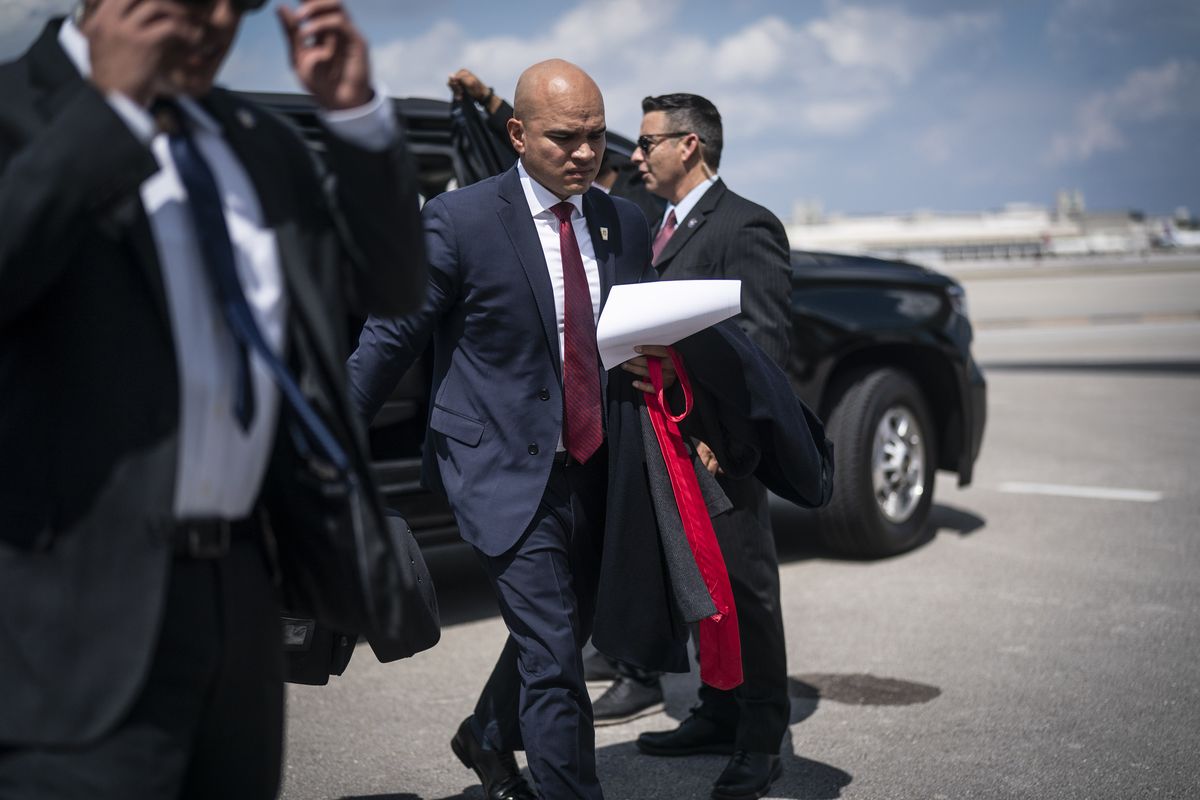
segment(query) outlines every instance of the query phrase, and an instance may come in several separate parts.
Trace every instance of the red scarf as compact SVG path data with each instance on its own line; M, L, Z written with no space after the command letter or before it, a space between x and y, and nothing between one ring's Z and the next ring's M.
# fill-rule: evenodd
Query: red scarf
M703 682L718 689L728 690L740 685L743 679L738 620L731 586L723 557L717 541L691 458L677 426L691 411L693 398L689 380L681 359L673 348L668 348L685 400L683 413L675 417L668 411L663 389L661 360L653 357L646 358L655 393L644 393L649 414L668 472L685 533L699 570L716 608L716 613L699 622L700 677Z

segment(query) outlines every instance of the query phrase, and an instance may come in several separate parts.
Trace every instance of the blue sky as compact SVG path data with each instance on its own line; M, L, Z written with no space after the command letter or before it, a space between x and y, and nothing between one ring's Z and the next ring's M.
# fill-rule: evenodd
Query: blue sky
M628 135L637 131L642 96L682 90L703 94L715 102L725 117L726 143L721 173L731 187L789 219L797 202L817 202L827 211L982 210L1018 201L1052 205L1057 189L1080 189L1090 209L1136 209L1160 215L1183 205L1200 214L1200 4L1193 0L1068 0L990 2L935 0L795 0L642 0L537 0L504 4L480 1L349 0L350 9L371 42L377 74L393 94L446 97L445 75L466 65L508 97L522 68L551 55L575 61L593 74L605 93L609 126ZM235 88L293 89L273 13L249 16L222 79ZM70 6L69 0L5 0L0 13L0 59L19 53L52 8Z

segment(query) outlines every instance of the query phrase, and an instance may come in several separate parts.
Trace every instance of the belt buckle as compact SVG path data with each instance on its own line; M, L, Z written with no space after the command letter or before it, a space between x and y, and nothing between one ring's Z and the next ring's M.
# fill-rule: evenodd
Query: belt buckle
M187 552L190 557L198 559L214 559L224 557L230 551L231 533L231 528L229 520L217 520L212 526L196 525L190 525L187 530Z

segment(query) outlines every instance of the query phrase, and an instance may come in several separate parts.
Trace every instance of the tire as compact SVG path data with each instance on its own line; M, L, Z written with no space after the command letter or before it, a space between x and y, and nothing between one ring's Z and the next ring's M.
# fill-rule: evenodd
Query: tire
M907 374L891 368L878 368L858 375L848 384L829 414L829 434L835 446L834 492L829 506L819 513L819 530L826 545L844 554L869 557L883 557L909 550L923 540L933 497L936 454L936 434L922 391Z

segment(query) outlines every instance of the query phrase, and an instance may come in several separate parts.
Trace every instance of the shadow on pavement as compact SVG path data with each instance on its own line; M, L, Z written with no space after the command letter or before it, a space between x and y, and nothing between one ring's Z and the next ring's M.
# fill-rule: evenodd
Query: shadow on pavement
M442 627L446 627L498 616L499 612L493 589L473 549L464 543L439 546L422 550L436 588Z
M779 563L787 563L816 559L847 561L878 560L843 554L825 545L821 540L817 515L811 511L802 509L774 497L770 505ZM945 504L935 503L931 509L928 525L924 535L913 547L892 557L899 557L925 546L934 540L939 533L952 532L962 536L970 535L986 526L986 520L969 511Z
M801 719L812 714L821 699L850 705L867 706L897 706L922 704L932 701L943 692L936 686L893 678L885 678L863 673L813 673L789 677L789 694L792 699L793 716L798 705L808 709Z
M929 524L931 530L935 535L944 531L956 533L961 536L967 536L983 528L986 524L986 520L969 511L944 504L935 504L931 512Z
M728 762L728 756L704 755L684 757L651 757L640 754L631 741L599 748L597 753L606 796L622 798L626 800L650 800L709 797L712 785ZM852 781L852 776L839 768L794 754L790 734L781 747L783 774L767 795L776 800L828 800L842 797L841 790Z
M768 796L778 800L826 800L842 797L841 790L853 781L852 775L837 767L807 758L796 754L791 732L789 729L781 748L782 761L784 770L782 777L773 785ZM797 704L793 699L793 714Z

